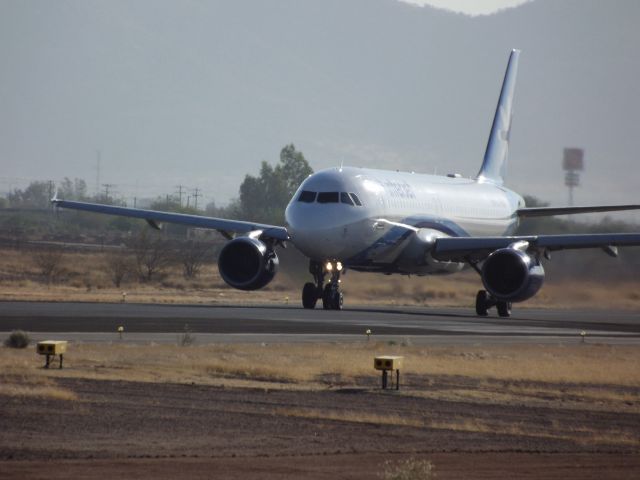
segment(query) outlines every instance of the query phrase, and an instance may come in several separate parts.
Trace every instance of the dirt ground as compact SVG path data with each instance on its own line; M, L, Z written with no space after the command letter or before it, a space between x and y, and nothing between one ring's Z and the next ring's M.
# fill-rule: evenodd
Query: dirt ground
M554 386L525 381L516 386L523 392L531 392L520 400L499 401L493 396L474 395L469 392L497 392L514 387L514 381L478 380L462 376L435 375L430 377L406 375L401 391L380 391L377 377L359 378L348 386L327 384L326 389L317 391L258 388L235 388L187 383L160 383L59 377L54 384L69 395L59 397L0 395L0 478L187 478L272 479L377 478L384 462L410 458L431 460L438 478L491 478L634 479L640 476L640 389L632 386L611 387L612 404L605 391L596 401L564 394ZM458 398L450 396L453 391L467 392ZM441 398L431 393L440 391L450 393ZM604 389L603 385L591 385L591 389Z

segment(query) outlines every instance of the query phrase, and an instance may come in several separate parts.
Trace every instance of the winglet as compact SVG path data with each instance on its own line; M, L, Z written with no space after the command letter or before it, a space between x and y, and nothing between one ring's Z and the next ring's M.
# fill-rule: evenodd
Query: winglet
M506 174L507 158L513 108L513 101L520 51L514 48L510 55L503 82L501 91L487 145L482 166L476 179L479 182L487 182L502 185Z

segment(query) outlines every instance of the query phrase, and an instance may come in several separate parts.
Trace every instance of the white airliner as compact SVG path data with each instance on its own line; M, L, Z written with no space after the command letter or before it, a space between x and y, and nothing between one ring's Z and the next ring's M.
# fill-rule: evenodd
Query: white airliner
M483 316L495 305L499 316L510 316L512 302L524 301L534 296L542 285L545 276L541 260L554 250L588 248L601 248L614 257L618 246L640 245L640 234L591 234L512 236L522 217L640 209L640 205L527 208L522 197L504 186L515 83L520 51L512 50L508 63L482 166L475 179L466 179L456 175L441 176L347 167L326 169L309 176L299 187L286 209L286 227L215 218L52 199L53 204L61 207L144 219L156 229L164 221L220 231L229 241L221 250L218 261L220 275L232 287L245 290L261 289L274 278L279 266L275 248L290 242L309 258L313 281L303 285L302 300L303 308L314 308L320 298L325 309L342 309L343 297L340 287L340 276L348 269L389 274L449 274L470 267L477 271L486 289L479 291L476 298L476 313Z

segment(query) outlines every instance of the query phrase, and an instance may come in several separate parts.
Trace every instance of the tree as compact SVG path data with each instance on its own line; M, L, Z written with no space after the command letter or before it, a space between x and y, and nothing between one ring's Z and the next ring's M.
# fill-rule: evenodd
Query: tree
M40 271L41 275L46 279L47 284L51 284L54 279L61 273L61 268L63 257L63 248L51 247L50 248L46 248L36 253L33 258L36 265Z
M8 200L11 207L18 208L47 208L50 204L50 199L53 193L52 190L53 187L51 182L45 182L33 181L23 190L16 189L12 192L8 194Z
M137 237L130 243L130 247L133 252L136 262L137 271L141 280L149 282L169 265L172 261L171 249L167 241L161 235L150 235L149 229L143 229Z
M213 250L213 246L212 243L193 240L180 243L177 255L178 258L182 264L185 278L195 278L199 273L202 267Z
M127 253L119 252L113 252L108 255L106 259L107 267L110 277L114 285L119 288L124 280L131 271L132 269L132 260Z
M297 151L294 145L290 144L284 147L280 153L280 162L273 168L268 162L262 161L259 177L247 175L240 187L240 203L242 211L244 217L250 220L273 224L278 224L282 222L286 206L301 182L310 175L313 171L301 152Z
M73 181L66 176L58 188L58 197L67 200L76 200L80 201L84 200L88 198L87 193L87 187L86 183L83 179L75 178Z

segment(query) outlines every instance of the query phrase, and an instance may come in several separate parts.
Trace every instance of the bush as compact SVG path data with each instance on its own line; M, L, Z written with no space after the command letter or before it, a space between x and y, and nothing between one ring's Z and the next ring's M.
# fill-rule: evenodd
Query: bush
M178 342L179 346L181 346L185 347L190 346L194 344L196 340L195 336L192 333L188 325L184 325L184 331L178 338Z
M430 461L424 460L417 460L413 458L410 458L406 460L397 462L392 462L388 461L384 463L384 470L381 476L384 480L428 480L434 478L435 475L433 465Z
M14 330L6 340L5 339L4 346L11 348L26 348L30 344L31 340L29 336L26 332L19 330Z

